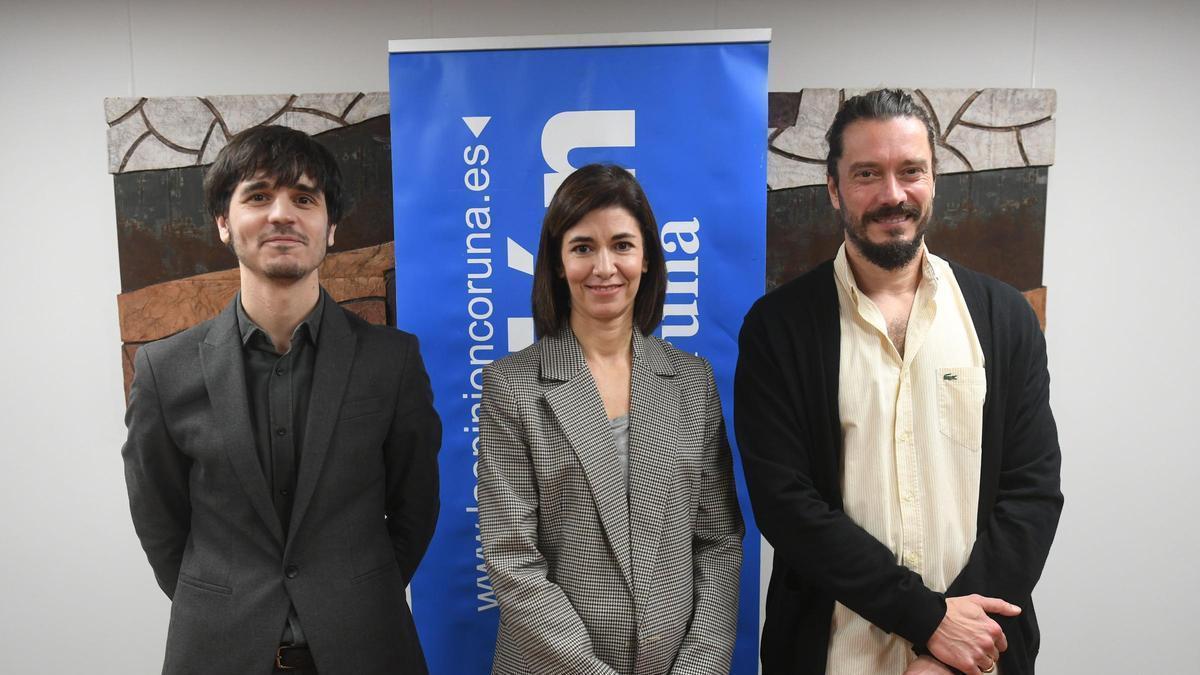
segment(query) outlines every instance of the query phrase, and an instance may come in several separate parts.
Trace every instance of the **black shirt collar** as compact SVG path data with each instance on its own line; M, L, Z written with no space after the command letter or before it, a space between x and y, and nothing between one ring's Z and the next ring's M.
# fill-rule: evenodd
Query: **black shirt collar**
M306 335L314 346L318 343L319 332L326 296L325 289L321 289L318 300L312 311L297 326L292 335L292 343ZM236 296L236 312L241 340L245 348L256 335L260 335L270 345L270 339L263 329L253 322L245 311L242 303L240 289Z

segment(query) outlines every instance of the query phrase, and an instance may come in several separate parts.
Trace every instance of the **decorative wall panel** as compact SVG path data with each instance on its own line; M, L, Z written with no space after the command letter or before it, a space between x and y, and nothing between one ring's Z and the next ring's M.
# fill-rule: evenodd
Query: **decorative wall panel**
M113 173L122 293L118 298L126 392L132 377L132 358L139 345L171 335L219 313L239 287L236 258L219 240L215 225L205 212L202 188L204 171L233 134L259 124L281 124L315 135L339 160L347 193L353 206L338 225L336 243L320 270L321 282L337 301L375 324L394 324L394 303L389 298L393 271L390 148L386 93L319 94L106 99L105 109L109 127L109 171Z
M122 292L118 299L127 392L132 373L132 356L140 344L170 335L217 314L237 290L236 260L221 242L203 207L203 171L233 134L259 124L281 124L316 135L339 159L353 208L338 225L337 242L320 271L322 282L337 301L375 323L394 323L390 138L387 93L347 93L105 99L110 171L113 175ZM933 252L1001 279L1024 291L1045 326L1046 292L1042 280L1048 166L1054 162L1055 91L1035 89L911 89L936 122L939 174L933 224L927 238ZM840 223L826 195L824 134L842 102L865 89L807 89L768 95L768 194L766 283L771 289L834 255L842 239Z

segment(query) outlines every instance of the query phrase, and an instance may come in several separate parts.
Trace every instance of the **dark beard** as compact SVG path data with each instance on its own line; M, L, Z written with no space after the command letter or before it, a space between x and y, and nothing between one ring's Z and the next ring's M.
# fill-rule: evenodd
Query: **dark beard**
M850 223L844 211L838 210L847 237L870 263L884 270L893 271L903 268L913 261L921 250L924 234L928 225L929 215L922 216L918 208L910 204L906 203L891 207L884 207L863 215L862 219L857 223ZM896 215L907 215L917 222L916 233L912 240L893 239L881 244L874 243L859 233L865 230L863 223L873 219L890 217Z

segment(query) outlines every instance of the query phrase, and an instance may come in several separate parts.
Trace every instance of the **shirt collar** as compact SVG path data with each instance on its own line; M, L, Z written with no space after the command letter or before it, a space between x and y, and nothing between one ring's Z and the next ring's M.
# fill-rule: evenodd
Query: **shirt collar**
M297 326L292 335L292 342L306 334L314 346L318 343L319 332L325 301L325 292L322 288L317 302L312 311ZM245 347L256 334L260 334L269 341L269 337L262 328L255 324L245 311L242 303L240 289L235 297L236 305L236 314L242 343Z
M850 269L846 252L846 245L844 241L840 246L834 260L834 266L835 278L837 282L848 294L855 306L857 306L859 301L859 291L852 272Z
M944 264L944 262L929 252L925 242L922 240L922 249L923 259L922 266L923 276L922 280L929 283L934 291L936 291L941 281L942 277L938 263Z

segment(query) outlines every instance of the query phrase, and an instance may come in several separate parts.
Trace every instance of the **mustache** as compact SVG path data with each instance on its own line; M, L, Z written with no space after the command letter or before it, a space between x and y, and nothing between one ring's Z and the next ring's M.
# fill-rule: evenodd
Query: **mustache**
M286 237L295 239L304 244L308 244L308 239L304 234L297 230L292 228L277 228L263 234L259 238L259 243L263 243L269 239L277 237Z
M864 214L863 219L865 221L883 219L898 216L904 216L909 217L915 220L919 218L921 214L920 209L913 204L905 202L896 205L884 206Z

